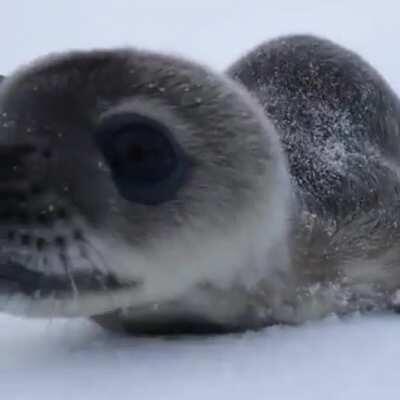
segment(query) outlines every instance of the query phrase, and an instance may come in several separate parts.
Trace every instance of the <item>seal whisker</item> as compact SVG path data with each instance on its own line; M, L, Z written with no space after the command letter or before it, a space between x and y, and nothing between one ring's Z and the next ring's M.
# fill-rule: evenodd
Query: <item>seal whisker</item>
M53 292L49 295L48 299L50 306L51 304L49 315L49 321L48 326L50 327L55 319L57 315L56 305L56 301L54 292Z
M103 256L102 255L91 242L91 241L85 238L82 238L82 244L81 249L85 249L85 245L89 250L89 252L84 251L84 257L86 258L94 273L97 277L101 286L101 290L110 298L110 302L114 309L118 309L117 303L115 300L112 290L109 290L108 283L99 269L97 263L93 260L90 255L92 249L94 253L98 257L106 273L110 273L110 270Z
M70 260L66 252L66 250L64 250L59 253L59 258L63 266L64 270L64 272L68 281L70 282L71 290L73 294L75 299L78 299L79 295L79 290L77 286L75 281L73 272L70 267Z
M100 276L104 279L104 282L103 282L106 286L106 288L110 288L106 285L108 284L106 280L103 278L108 275L112 275L111 269L107 263L106 260L101 251L100 252L94 244L93 244L91 240L87 238L83 238L82 243L86 245L89 250L90 255L92 252L98 259L104 271L101 271L98 266L99 264L97 263L89 257L88 260L96 269L96 271L100 272Z

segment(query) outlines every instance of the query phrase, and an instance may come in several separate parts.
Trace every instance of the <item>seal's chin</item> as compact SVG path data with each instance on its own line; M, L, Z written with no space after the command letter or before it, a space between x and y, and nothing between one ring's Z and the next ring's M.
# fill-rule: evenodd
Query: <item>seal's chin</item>
M126 288L136 286L138 282L123 283L119 282L114 275L110 274L92 273L79 272L69 279L68 275L50 275L42 272L30 270L20 263L10 262L5 264L0 265L0 288L4 288L8 292L15 291L27 296L36 296L44 297L56 294L60 296L64 294L66 296L71 295L74 291L93 292L108 290L117 290Z
M97 296L104 297L104 292L115 293L135 291L140 284L134 281L128 282L120 282L113 274L95 273L89 271L76 273L72 277L67 274L63 275L57 274L49 274L39 271L32 271L21 263L15 262L0 263L0 310L19 315L27 314L39 317L47 317L54 312L54 316L78 316L86 313L91 315L90 307L86 303ZM109 304L104 304L103 309L112 309Z

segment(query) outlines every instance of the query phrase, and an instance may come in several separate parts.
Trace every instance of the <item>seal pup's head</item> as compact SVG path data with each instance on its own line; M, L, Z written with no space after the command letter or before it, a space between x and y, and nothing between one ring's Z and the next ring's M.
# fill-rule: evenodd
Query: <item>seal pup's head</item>
M259 106L239 84L202 66L178 58L128 49L111 51L76 52L48 57L22 68L2 81L0 91L0 308L9 312L39 316L89 316L128 307L139 307L187 298L196 303L195 291L207 287L223 292L238 286L250 292L264 279L272 280L275 273L286 266L282 250L286 240L286 211L289 186L285 163L276 133ZM202 299L195 307L212 310L214 306L205 305Z

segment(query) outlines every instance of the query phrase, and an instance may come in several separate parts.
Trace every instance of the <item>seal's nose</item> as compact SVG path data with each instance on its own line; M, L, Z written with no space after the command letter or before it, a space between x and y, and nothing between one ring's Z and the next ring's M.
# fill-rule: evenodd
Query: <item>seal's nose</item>
M17 183L22 180L26 179L29 171L29 157L35 154L36 150L34 146L29 144L21 144L19 145L0 145L0 188L5 185L8 186L13 182Z
M35 147L29 144L22 144L18 145L0 145L0 216L2 219L7 216L19 212L23 204L26 200L28 191L31 184L30 176L35 162L35 158L36 151Z

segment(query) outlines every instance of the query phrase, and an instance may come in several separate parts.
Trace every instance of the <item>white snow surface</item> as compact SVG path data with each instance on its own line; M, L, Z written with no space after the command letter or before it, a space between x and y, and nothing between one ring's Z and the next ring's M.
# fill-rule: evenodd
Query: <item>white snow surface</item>
M382 315L354 316L344 319L334 317L297 327L274 327L258 332L212 337L138 338L123 337L107 333L88 321L72 320L35 321L0 315L0 400L42 399L215 399L308 399L397 399L400 394L400 315L386 314ZM396 91L400 92L399 22L400 7L397 1L341 0L261 1L209 0L127 1L117 0L39 0L2 0L0 32L2 48L0 72L7 74L19 65L48 52L77 48L132 46L180 54L200 61L221 70L245 51L267 39L288 33L314 33L330 38L359 52L380 71Z

